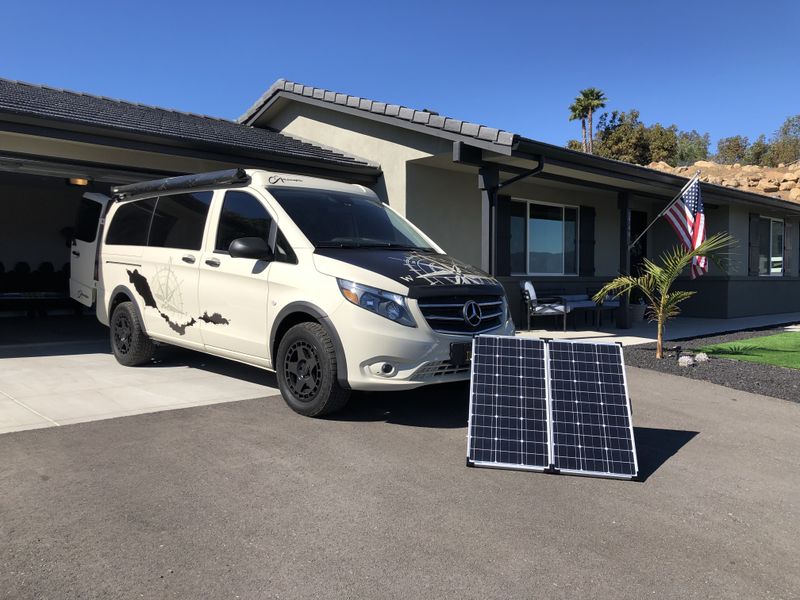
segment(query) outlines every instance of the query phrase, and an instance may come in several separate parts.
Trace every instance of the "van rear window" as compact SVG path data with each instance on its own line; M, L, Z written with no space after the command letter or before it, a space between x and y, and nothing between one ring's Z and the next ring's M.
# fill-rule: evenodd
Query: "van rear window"
M151 219L156 202L155 198L122 203L114 214L109 227L105 243L109 245L125 245L142 246L146 245Z

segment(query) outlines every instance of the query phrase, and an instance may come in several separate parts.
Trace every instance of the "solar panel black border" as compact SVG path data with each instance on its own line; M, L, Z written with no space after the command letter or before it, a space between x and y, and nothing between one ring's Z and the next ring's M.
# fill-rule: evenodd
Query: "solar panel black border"
M548 399L550 406L549 414L551 419L551 461L553 469L561 473L569 474L622 479L635 479L638 475L638 461L634 436L630 399L625 368L624 354L620 345L608 342L594 342L586 340L553 340L548 343ZM566 457L559 456L556 446L559 435L569 435L562 431L558 431L559 427L555 420L556 411L554 398L553 375L552 370L554 365L553 352L558 345L587 346L613 348L615 355L619 357L619 365L621 377L622 391L625 401L624 406L616 404L624 409L625 414L615 416L624 418L627 424L618 427L627 430L630 449L603 448L606 457L616 449L627 454L629 450L631 460L610 460L606 458L604 462L611 464L615 462L633 465L633 473L609 470L605 471L565 467L561 465ZM594 436L586 433L576 433L583 443L591 441ZM590 463L590 458L579 459L579 462ZM609 418L613 418L603 410L599 413ZM583 424L581 428L596 426ZM591 386L592 382L585 382Z
M632 413L623 353L620 345L608 342L595 342L587 340L553 340L537 338L520 338L508 336L476 336L473 340L473 358L471 367L469 409L467 432L467 466L472 466L519 470L621 479L637 479L639 470L633 428ZM557 342L610 346L616 348L619 355L625 399L625 408L635 472L633 475L610 472L557 468L555 462L552 404L550 346L551 342ZM474 396L476 344L478 338L498 338L518 340L522 343L536 341L543 343L543 364L545 379L546 426L548 445L548 466L532 466L520 464L471 460L473 420L473 400Z
M550 449L549 404L547 400L547 381L548 373L546 357L547 347L543 340L505 336L479 336L473 339L473 351L471 368L469 413L467 432L467 465L535 471L544 471L550 467ZM486 381L478 381L480 376L486 377L486 373L475 373L479 362L485 356L476 351L481 342L495 343L495 353L511 350L523 360L531 361L531 365L516 361L491 375L500 378L489 385L516 387L523 393L514 402L502 403L492 401L492 405L477 402L478 387L487 385ZM510 436L492 438L498 427L519 432L520 438L512 440ZM481 436L477 435L479 428L491 428L495 432ZM479 444L488 440L490 448L478 448ZM539 422L539 426L530 427L523 426L526 420L528 425ZM530 369L539 366L540 377ZM540 342L539 348L530 345L531 341ZM494 460L487 460L485 454L493 455ZM500 348L499 343L507 343L508 347ZM529 431L534 431L534 436L529 438ZM511 458L518 458L519 462L512 462ZM478 423L487 420L489 424ZM517 419L521 422L517 428Z

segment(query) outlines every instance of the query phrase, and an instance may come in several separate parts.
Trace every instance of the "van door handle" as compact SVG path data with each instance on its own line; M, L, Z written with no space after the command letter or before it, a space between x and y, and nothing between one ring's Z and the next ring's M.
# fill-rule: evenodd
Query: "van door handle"
M182 258L183 261L187 263L191 264L195 263L195 257L191 255L184 255Z
M205 264L209 266L215 267L219 267L221 263L219 259L217 258L209 258L205 260Z
M79 257L80 256L80 252L74 250L71 252L73 256Z

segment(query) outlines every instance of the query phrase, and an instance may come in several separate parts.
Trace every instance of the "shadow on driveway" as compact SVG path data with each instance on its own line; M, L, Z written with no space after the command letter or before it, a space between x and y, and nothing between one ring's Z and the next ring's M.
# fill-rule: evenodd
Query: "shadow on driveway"
M636 444L639 467L639 481L644 482L683 447L696 436L699 432L680 430L651 428L643 427L634 427L634 435Z

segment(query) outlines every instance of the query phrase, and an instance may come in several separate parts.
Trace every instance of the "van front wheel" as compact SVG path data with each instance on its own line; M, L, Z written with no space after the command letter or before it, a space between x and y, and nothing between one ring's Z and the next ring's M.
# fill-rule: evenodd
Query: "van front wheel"
M344 407L349 398L349 390L344 389L337 380L337 359L332 341L324 327L318 323L306 322L294 326L284 335L278 347L276 370L278 382L282 396L290 407L299 414L315 417L332 413Z
M110 338L113 354L119 363L126 366L135 366L145 364L151 360L155 352L155 345L147 335L141 323L137 312L130 300L119 304L115 307L110 320Z

